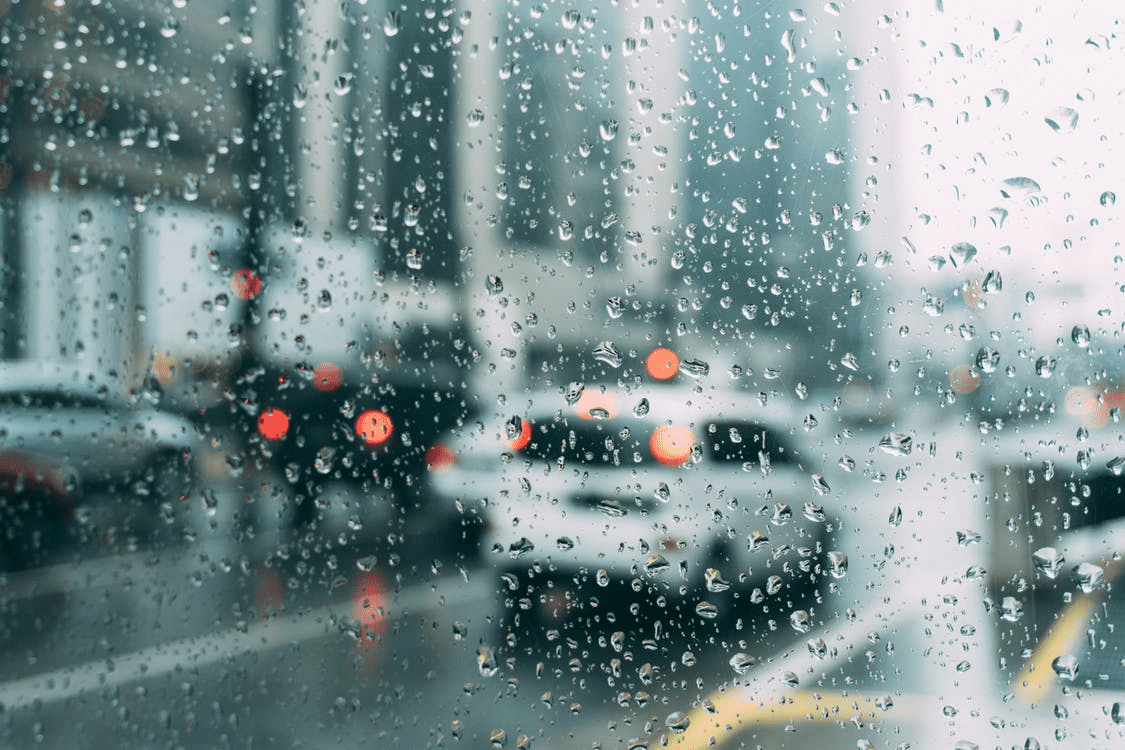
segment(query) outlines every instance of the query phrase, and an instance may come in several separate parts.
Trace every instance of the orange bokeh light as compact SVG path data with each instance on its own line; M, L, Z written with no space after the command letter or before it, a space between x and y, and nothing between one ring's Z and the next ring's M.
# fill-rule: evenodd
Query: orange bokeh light
M284 438L288 431L290 423L289 415L283 410L270 407L263 411L258 417L257 428L262 437L271 441L276 441Z
M667 380L673 377L678 370L680 361L675 352L665 347L660 347L652 351L646 359L646 369L651 376L658 380Z
M250 300L257 296L261 288L261 280L259 276L251 270L247 268L243 268L234 273L231 280L231 288L233 293L239 298L245 300Z
M519 435L507 440L507 444L512 450L519 451L526 447L530 441L531 435L531 425L529 421L523 419Z
M427 449L424 458L425 467L430 471L442 471L453 467L455 462L455 456L452 450L448 446L438 443ZM528 430L528 435L530 438L530 430Z
M583 419L604 419L616 417L619 410L619 403L615 394L593 390L584 391L574 406L576 413Z
M654 457L662 463L669 465L680 465L689 459L696 441L692 432L688 428L681 426L663 426L655 430L650 441L650 449Z
M388 414L380 410L373 409L365 411L356 419L355 426L356 435L367 445L376 446L384 444L392 437L394 428L393 421Z
M330 362L327 362L316 365L314 372L313 384L316 389L327 392L336 390L343 383L343 373L340 367Z
M962 364L954 368L950 374L949 380L951 387L956 393L963 394L967 394L977 390L981 382L981 378L980 373L968 365Z

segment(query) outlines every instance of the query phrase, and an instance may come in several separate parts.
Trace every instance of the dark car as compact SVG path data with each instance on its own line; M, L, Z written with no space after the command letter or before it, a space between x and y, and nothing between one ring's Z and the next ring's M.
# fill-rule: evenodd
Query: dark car
M138 547L174 523L180 506L187 501L192 488L192 458L199 436L189 421L154 406L155 394L145 389L122 393L112 380L70 367L19 362L0 365L0 522L2 529L0 563L7 571L45 564L69 553L97 554Z

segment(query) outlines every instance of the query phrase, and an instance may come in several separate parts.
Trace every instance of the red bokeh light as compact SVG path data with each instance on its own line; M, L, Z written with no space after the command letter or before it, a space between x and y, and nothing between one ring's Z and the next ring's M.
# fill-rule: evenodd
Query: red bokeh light
M679 366L679 359L675 352L665 347L660 347L652 351L646 359L646 369L651 376L658 380L668 380L676 374Z
M508 446L513 450L519 451L526 447L530 441L531 435L531 425L529 421L523 420L519 434L507 441Z
M669 465L681 465L690 458L692 449L696 442L693 434L688 428L680 426L663 426L655 430L650 441L650 448L653 455L660 462Z
M425 467L430 471L442 471L453 467L455 463L455 454L448 446L439 443L434 445L427 449L424 458Z
M316 389L327 392L336 390L343 383L343 373L340 367L330 362L327 362L316 365L314 372L313 384Z
M281 440L287 434L290 423L289 415L282 410L271 407L263 411L259 416L257 423L258 430L262 437L271 441Z
M261 287L261 280L259 276L251 270L247 268L243 268L234 273L231 280L231 288L233 293L239 298L245 300L251 300L259 294Z
M365 411L355 420L355 434L366 444L376 446L384 444L392 437L394 428L393 421L387 413L374 409Z

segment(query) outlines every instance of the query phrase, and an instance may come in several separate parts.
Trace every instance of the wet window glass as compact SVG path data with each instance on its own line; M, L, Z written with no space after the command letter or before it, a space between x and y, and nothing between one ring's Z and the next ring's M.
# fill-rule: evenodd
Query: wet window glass
M1123 190L1121 10L1115 4L724 0L0 0L0 747L210 748L363 746L533 748L1117 748L1125 746L1125 563L1125 366L1120 194Z

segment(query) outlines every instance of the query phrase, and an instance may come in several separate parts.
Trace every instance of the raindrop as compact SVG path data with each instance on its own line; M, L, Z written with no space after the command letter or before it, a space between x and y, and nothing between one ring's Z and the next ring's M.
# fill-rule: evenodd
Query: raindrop
M499 667L494 653L492 649L488 647L482 647L478 650L477 659L478 672L485 677L493 677L497 672Z
M401 25L400 12L393 10L386 12L383 24L383 31L387 37L395 37L399 32Z
M848 559L845 553L837 551L830 551L828 554L829 574L834 578L840 579L846 576L848 565Z
M486 279L486 288L489 296L496 296L503 292L504 287L502 280L498 275L488 275Z
M563 536L556 539L556 546L561 551L568 551L574 549L574 542L569 537Z
M782 48L786 51L787 57L787 62L791 63L795 61L796 57L796 53L794 43L794 37L795 33L793 29L788 29L782 34L781 41Z
M1078 113L1074 109L1066 107L1059 107L1050 111L1044 118L1045 123L1054 131L1063 133L1072 131L1076 128L1078 120Z
M1096 565L1084 562L1074 567L1073 570L1074 579L1083 593L1090 593L1097 589L1104 579L1104 572L1102 568Z
M638 417L646 416L650 410L650 401L646 398L642 398L635 406L633 410L634 415Z
M690 719L688 714L683 712L673 712L666 717L665 726L674 733L682 733L686 731L690 724Z
M1055 673L1060 677L1069 681L1075 680L1079 670L1079 662L1073 655L1060 655L1053 660L1051 666Z
M897 527L901 525L903 514L900 506L896 506L892 510L888 518L888 523L892 526Z
M987 374L994 373L998 368L1000 361L1000 353L995 349L988 346L979 348L974 361L977 369Z
M842 357L840 361L843 366L848 369L854 371L858 371L860 367L858 360L855 354L849 352Z
M321 310L327 310L331 308L332 304L332 298L330 292L326 289L322 289L317 299L318 308Z
M595 359L616 368L621 366L623 359L621 355L612 342L604 340L593 349L592 354Z
M808 633L811 629L811 624L808 612L804 610L796 610L790 614L790 624L793 629L800 633Z
M579 11L574 9L568 9L563 16L562 23L565 29L570 30L574 29L581 19L581 15Z
M809 500L803 507L803 514L808 520L819 523L823 523L827 520L827 516L822 506Z
M1089 346L1091 338L1090 330L1086 326L1076 325L1072 328L1071 335L1071 341L1080 347L1085 348Z
M1125 471L1125 455L1117 456L1106 463L1106 468L1110 470L1114 475L1119 476Z
M1051 377L1057 365L1057 360L1049 355L1043 355L1038 358L1035 363L1035 372L1040 377L1046 379Z
M899 456L905 456L910 454L912 449L912 437L903 433L888 433L878 442L878 447L886 453L890 455Z
M604 568L596 570L595 579L597 585L604 588L609 586L610 578L608 573Z
M775 595L780 592L783 586L783 582L780 576L772 575L767 579L766 592L769 595Z
M469 127L476 127L480 125L484 122L485 118L483 111L478 108L470 111L466 118Z
M619 126L618 122L615 120L605 120L600 124L599 131L601 138L605 141L611 141L615 139L618 132Z
M719 571L713 568L708 568L705 573L706 589L711 592L720 592L729 589L730 583L723 579Z
M607 300L606 306L609 317L615 319L622 317L627 308L625 301L618 295Z
M697 359L686 359L681 361L679 370L689 376L699 378L706 376L709 372L710 367L708 363Z
M1099 197L1099 204L1104 207L1109 207L1114 205L1116 201L1116 196L1114 192L1110 191L1104 191Z
M719 613L718 607L712 603L704 601L698 603L695 609L696 614L700 617L706 619L716 619Z
M983 292L990 295L999 293L1002 289L1003 284L1001 274L998 270L988 272L982 285Z
M509 545L508 557L511 559L516 559L534 550L534 545L530 540L525 537L521 537L518 541L514 542Z
M350 93L355 79L354 75L350 73L345 73L337 76L334 86L334 91L339 97Z
M1004 180L1000 191L1002 196L1009 199L1022 198L1028 198L1041 191L1040 185L1033 179L1026 177L1013 177Z
M977 247L967 242L960 242L953 245L950 250L949 255L950 259L955 267L960 267L971 261L978 253Z
M810 654L819 659L824 659L827 655L828 652L827 645L821 637L807 641L807 647Z
M1033 561L1038 571L1048 578L1055 579L1065 562L1064 556L1056 549L1052 547L1044 547L1035 551L1032 556Z
M728 662L737 675L745 675L753 668L756 660L751 656L742 652L737 652Z
M577 403L581 397L584 390L584 384L577 381L571 381L566 387L564 391L564 397L567 403L572 406Z
M649 555L644 562L644 567L647 573L654 576L663 573L669 569L670 565L667 559L660 555Z
M823 496L829 493L831 489L829 485L823 476L819 474L813 474L811 477L812 486L814 490L818 495Z
M985 95L985 101L986 107L1002 106L1008 103L1010 96L1009 92L1005 89L1001 88L992 88Z
M1022 603L1013 597L1007 596L1002 599L1001 606L1001 618L1010 622L1015 622L1019 620L1023 617L1024 612Z

